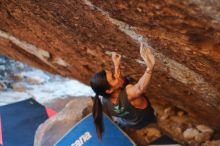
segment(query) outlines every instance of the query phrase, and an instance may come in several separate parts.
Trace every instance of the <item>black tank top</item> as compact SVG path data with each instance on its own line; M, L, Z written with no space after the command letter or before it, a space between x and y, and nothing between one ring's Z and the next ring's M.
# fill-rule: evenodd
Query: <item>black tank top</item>
M156 118L154 114L154 111L152 107L150 102L146 96L144 96L146 99L148 103L147 107L145 109L141 109L137 108L132 105L131 104L128 99L125 86L124 87L121 91L119 96L117 100L118 100L117 104L115 106L110 100L106 100L105 106L106 105L109 112L112 116L120 117L126 124L127 127L136 128L142 128L146 126L148 124L154 122L156 122Z

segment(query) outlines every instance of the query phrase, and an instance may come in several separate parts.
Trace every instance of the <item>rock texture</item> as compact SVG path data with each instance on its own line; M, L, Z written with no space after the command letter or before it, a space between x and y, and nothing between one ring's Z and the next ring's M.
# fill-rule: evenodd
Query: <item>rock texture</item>
M206 8L201 1L197 0L191 1L163 0L157 1L151 0L147 1L143 0L131 0L125 1L121 0L113 1L88 0L62 1L57 0L49 1L35 0L25 1L0 1L0 53L56 74L72 77L88 84L90 76L98 70L104 68L111 69L111 57L108 56L113 50L123 55L122 69L125 75L130 75L136 79L140 78L146 67L140 59L139 50L139 45L136 40L143 35L145 44L150 46L156 57L156 62L155 71L148 89L147 94L153 102L159 102L163 104L169 102L186 111L204 123L218 129L220 128L219 122L220 102L220 28L219 18L217 14L219 9L219 5L213 5L216 3L209 3L209 7L215 8L212 14L216 14L215 17L211 17Z
M213 141L207 142L201 146L219 146L220 144L220 140L215 140L217 141Z

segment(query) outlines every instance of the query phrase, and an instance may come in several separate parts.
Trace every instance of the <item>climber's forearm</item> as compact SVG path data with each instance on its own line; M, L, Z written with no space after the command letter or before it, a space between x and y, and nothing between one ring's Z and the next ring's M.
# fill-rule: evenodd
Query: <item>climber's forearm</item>
M146 69L143 75L139 80L137 84L133 86L136 86L136 88L139 93L140 94L141 94L146 91L147 88L149 84L152 74L153 68L152 70Z

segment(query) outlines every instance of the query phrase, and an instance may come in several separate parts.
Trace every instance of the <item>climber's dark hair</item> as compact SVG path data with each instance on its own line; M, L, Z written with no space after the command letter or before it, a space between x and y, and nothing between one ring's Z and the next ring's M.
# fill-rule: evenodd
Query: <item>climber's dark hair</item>
M110 86L107 80L106 71L104 70L102 70L98 72L93 75L90 80L90 85L94 92L97 94L107 98L110 95L105 92L108 89L110 89Z
M105 70L101 70L91 77L90 81L90 85L93 90L96 94L95 97L92 97L93 101L93 106L92 110L94 122L96 129L97 135L99 139L102 139L102 134L104 131L102 109L102 105L101 101L99 97L99 95L103 96L104 98L108 98L109 96L110 95L104 92L111 87L110 86L108 83Z

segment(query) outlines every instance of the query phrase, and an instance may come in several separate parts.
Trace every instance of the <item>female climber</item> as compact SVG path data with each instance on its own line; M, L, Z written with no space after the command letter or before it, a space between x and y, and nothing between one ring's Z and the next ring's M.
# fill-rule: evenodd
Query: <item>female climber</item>
M116 53L112 53L112 58L114 66L114 70L113 74L110 70L102 70L96 73L91 77L90 82L91 87L95 93L95 97L92 97L93 101L93 113L94 123L96 127L97 135L101 140L104 129L102 119L103 108L106 108L108 115L112 116L116 121L116 123L124 127L134 128L139 129L144 127L150 123L155 123L156 119L153 108L152 109L151 104L147 97L143 94L146 90L152 75L154 67L155 61L154 57L149 48L144 48L141 42L140 49L140 54L147 66L147 67L144 73L137 83L131 83L129 79L122 76L120 68L121 57L122 56ZM99 96L103 97L101 100Z

